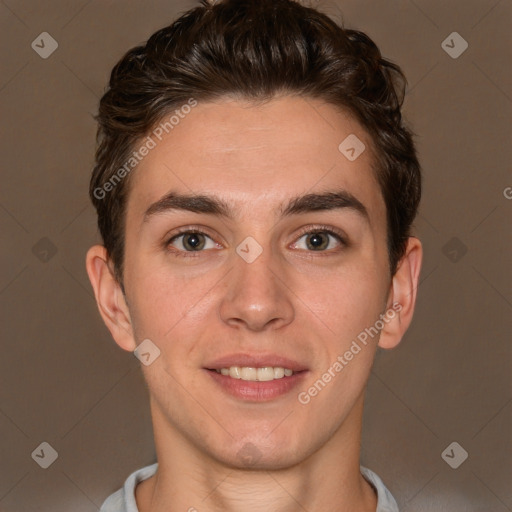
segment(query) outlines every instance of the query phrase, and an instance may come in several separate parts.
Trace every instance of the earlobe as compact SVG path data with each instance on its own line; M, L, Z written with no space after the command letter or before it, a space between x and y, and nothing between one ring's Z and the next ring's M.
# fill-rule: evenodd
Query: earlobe
M415 306L422 260L422 246L420 241L415 237L409 237L405 253L392 280L386 312L387 320L381 332L378 345L382 348L389 349L393 348L398 345L411 323Z
M120 284L115 278L109 267L109 262L105 247L100 245L95 245L88 250L86 257L86 269L92 286L94 291L96 301L101 315L112 336L118 345L125 350L130 351L135 350L136 346L134 339L130 315Z

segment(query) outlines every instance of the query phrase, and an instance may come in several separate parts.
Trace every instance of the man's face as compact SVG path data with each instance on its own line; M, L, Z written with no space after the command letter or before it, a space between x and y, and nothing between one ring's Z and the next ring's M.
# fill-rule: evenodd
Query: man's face
M369 137L354 119L317 100L285 97L260 106L227 100L197 105L142 161L133 173L127 209L124 284L137 344L148 338L160 349L160 357L143 369L150 393L155 430L195 447L208 456L228 464L243 465L243 453L258 467L284 467L303 460L335 437L360 401L373 359L377 336L361 349L307 404L297 398L317 381L349 350L354 339L385 312L391 281L388 265L385 205L373 172ZM161 207L150 207L169 193L207 196L230 206L230 216ZM302 372L265 382L248 381L215 372L223 366L269 366L293 367ZM283 215L291 200L310 194L331 193L343 194L337 208L326 208L327 202L312 201ZM365 143L366 150L352 162L337 147L352 133ZM179 229L188 229L193 234L179 236ZM252 380L259 374L242 370Z

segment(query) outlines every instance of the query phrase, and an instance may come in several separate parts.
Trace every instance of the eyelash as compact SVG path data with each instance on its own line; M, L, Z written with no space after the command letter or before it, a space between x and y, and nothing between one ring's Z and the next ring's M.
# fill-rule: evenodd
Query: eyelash
M165 243L165 247L169 253L177 257L197 257L205 250L197 251L185 251L178 249L172 248L171 243L181 236L188 234L199 234L204 235L214 241L212 237L207 233L199 228L189 226L180 229L169 238ZM334 236L343 248L349 245L343 232L331 227L323 225L318 225L311 227L303 228L297 236L297 241L306 234L323 233ZM321 256L326 255L325 253L339 252L335 249L329 249L331 250L317 251L308 250L307 252L313 253L317 252Z

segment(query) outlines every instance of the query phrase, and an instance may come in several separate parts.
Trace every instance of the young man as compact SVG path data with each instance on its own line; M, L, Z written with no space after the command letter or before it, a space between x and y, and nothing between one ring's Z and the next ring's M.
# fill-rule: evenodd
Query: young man
M206 1L151 37L146 45L131 49L115 67L99 109L99 143L90 190L104 244L89 249L86 265L101 315L118 345L139 357L149 393L158 463L131 473L123 488L105 500L101 512L200 512L269 511L393 512L399 508L378 476L359 464L363 396L377 347L396 347L412 320L422 256L421 243L409 233L421 195L420 170L410 132L402 124L400 111L405 80L399 68L383 58L367 35L339 27L325 15L290 0L227 0L210 4Z

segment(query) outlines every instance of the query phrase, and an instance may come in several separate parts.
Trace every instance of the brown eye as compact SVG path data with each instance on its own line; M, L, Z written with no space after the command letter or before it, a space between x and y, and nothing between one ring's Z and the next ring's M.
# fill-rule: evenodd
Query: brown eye
M340 235L333 231L324 229L316 229L318 230L305 232L294 245L297 248L311 251L322 252L346 245L343 238ZM305 243L300 241L305 239ZM334 244L332 241L334 239Z
M183 246L188 250L200 250L204 247L205 243L204 236L198 233L191 233L183 235Z
M199 252L206 248L214 248L215 244L208 235L197 231L188 231L172 237L169 241L168 244L181 251L192 252ZM211 240L211 246L207 247L207 242Z
M306 244L309 249L314 250L322 250L327 248L329 244L329 239L328 235L324 232L319 232L317 233L313 233L306 235Z

